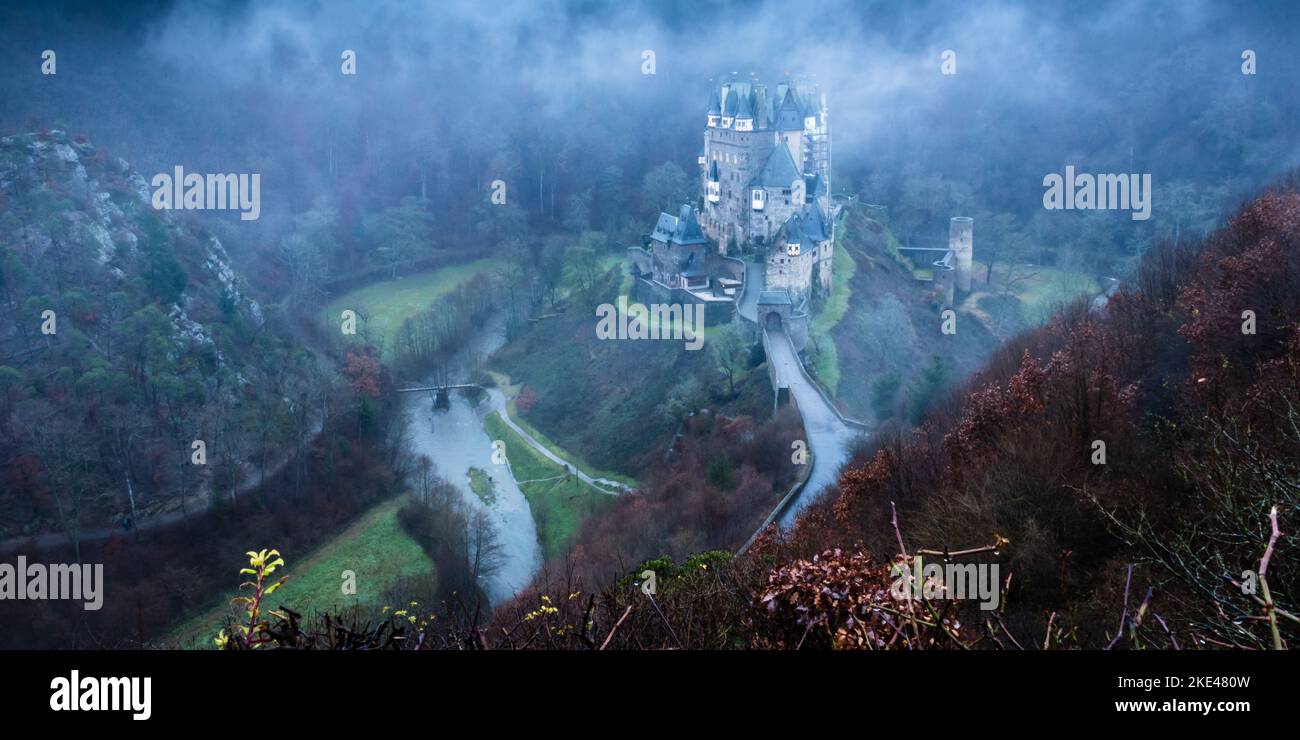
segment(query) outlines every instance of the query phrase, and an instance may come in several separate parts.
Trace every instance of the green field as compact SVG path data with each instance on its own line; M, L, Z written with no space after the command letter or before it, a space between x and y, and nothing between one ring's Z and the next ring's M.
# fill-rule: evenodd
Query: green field
M1082 295L1096 295L1101 290L1097 281L1089 275L1053 267L1030 265L1017 265L1009 271L1005 264L995 269L993 289L989 291L986 283L987 265L976 261L972 269L972 289L976 291L984 290L994 295L1001 293L999 283L1011 279L1015 282L1011 292L1020 303L1021 318L1025 326L1037 326L1054 314L1059 305L1075 299Z
M376 506L328 542L300 560L291 552L282 553L287 567L280 572L289 578L271 598L270 609L283 605L303 614L344 609L356 605L381 607L386 589L399 578L433 575L434 565L418 544L407 535L398 522L396 514L405 499L396 499ZM185 622L162 641L165 645L184 648L209 648L226 617L237 612L228 602L238 593L233 589L220 603ZM241 554L233 554L231 561L231 584L236 587L240 577L237 571L246 564ZM352 571L355 575L356 595L342 594L343 571Z
M593 478L602 478L619 482L634 488L638 486L637 480L629 476L595 468L582 458L555 443L518 414L513 400L508 400L506 406L511 419L551 453L566 461L585 474ZM508 399L516 395L522 386L518 384L511 384L510 376L494 371L489 371L498 387Z
M1082 295L1094 295L1100 290L1095 279L1087 275L1053 268L1033 267L1032 275L1016 293L1024 305L1025 319L1032 325L1037 325L1050 317L1061 303L1068 302Z
M404 320L426 309L440 296L450 292L463 282L477 273L492 274L502 267L500 261L494 258L485 258L426 272L408 274L353 290L331 301L324 311L323 318L327 325L338 326L342 310L349 309L356 311L358 316L358 334L366 333L372 341L383 344L386 359L392 345L392 339Z
M491 438L503 440L512 473L529 503L536 524L544 558L548 560L562 555L581 524L588 516L611 503L613 497L594 489L537 452L504 423L496 411L485 417L485 427Z

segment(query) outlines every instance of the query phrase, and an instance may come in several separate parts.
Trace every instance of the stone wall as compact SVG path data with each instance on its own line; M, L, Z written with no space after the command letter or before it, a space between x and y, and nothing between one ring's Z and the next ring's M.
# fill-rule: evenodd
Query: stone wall
M629 297L631 301L648 305L656 303L663 304L699 304L705 306L705 326L712 326L730 323L736 314L734 301L703 301L685 289L670 288L660 283L645 279L639 279L634 282Z

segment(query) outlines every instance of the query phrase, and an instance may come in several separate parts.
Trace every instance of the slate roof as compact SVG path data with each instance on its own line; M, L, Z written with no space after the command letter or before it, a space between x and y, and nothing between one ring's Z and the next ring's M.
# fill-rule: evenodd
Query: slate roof
M758 300L758 304L763 305L791 305L792 303L787 291L781 290L775 290L771 291L761 291Z
M738 105L735 114L735 118L748 119L754 118L748 94L743 96L738 96Z
M802 130L805 116L820 117L819 106L814 96L801 94L797 87L788 81L783 81L772 91L753 82L734 80L728 83L729 87L726 96L721 95L722 85L714 85L710 92L708 114L742 118L754 118L754 130Z
M801 177L787 146L782 143L774 147L760 171L751 180L749 185L772 188L789 188L793 182Z
M799 97L797 90L794 86L790 86L785 92L784 98L776 112L774 127L784 131L804 129L804 114L805 104Z
M806 215L802 218L804 234L811 239L819 242L828 240L830 237L820 208L813 204L805 204Z
M667 213L661 213L650 237L656 241L667 242L671 239L677 228L677 218Z
M682 205L679 216L676 220L676 228L670 241L675 244L688 245L703 244L707 243L692 206L688 205Z
M661 213L651 235L653 240L681 245L694 245L707 243L693 208L689 205L683 205L677 218L667 213Z
M733 89L728 92L727 98L723 101L723 117L732 117L739 104L740 96L737 90Z
M830 238L820 208L813 204L805 204L802 208L790 216L782 226L786 243L796 244L825 242Z

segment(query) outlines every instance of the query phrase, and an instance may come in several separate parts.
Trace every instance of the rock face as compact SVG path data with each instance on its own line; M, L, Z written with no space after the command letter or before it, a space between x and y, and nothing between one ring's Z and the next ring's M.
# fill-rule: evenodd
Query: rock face
M0 138L0 538L79 526L99 525L133 510L140 514L201 494L215 471L238 466L239 415L253 413L282 414L287 393L280 365L297 347L268 327L262 307L252 298L220 241L187 218L152 208L147 180L121 159L108 157L86 140L55 130ZM193 439L209 441L206 466L181 467Z
M245 297L245 291L231 266L225 249L215 236L198 237L177 224L170 212L152 209L147 181L120 158L109 160L84 139L68 137L65 132L56 131L8 136L0 139L0 214L11 213L21 217L20 206L32 200L30 217L57 216L61 223L56 226L47 220L21 224L13 245L19 255L40 260L49 250L56 235L79 248L88 248L110 281L125 282L132 262L140 260L139 221L146 212L159 220L166 236L176 244L198 241L196 252L184 258L203 267L198 273L187 271L187 285L177 302L182 317L187 303L213 292L259 326L263 322L261 309L256 302ZM178 330L192 331L180 320Z

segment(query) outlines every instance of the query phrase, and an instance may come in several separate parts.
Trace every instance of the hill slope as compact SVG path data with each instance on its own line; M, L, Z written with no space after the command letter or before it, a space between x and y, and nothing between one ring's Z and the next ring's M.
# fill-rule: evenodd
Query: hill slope
M52 130L0 139L0 461L0 538L59 530L71 534L168 509L206 504L206 492L214 488L228 495L253 469L250 458L265 466L275 447L303 433L315 359L287 340L235 275L222 244L204 230L151 207L146 181L123 161L109 157L84 140ZM202 465L194 457L196 439L204 442Z

